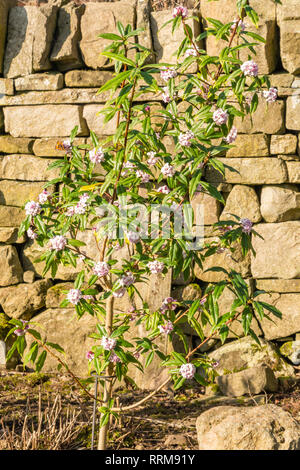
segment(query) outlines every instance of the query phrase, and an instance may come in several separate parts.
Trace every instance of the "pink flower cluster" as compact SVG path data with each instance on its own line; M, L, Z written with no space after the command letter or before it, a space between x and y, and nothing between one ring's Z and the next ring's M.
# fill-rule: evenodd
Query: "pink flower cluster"
M35 216L39 214L41 210L41 208L40 204L35 202L36 201L30 201L26 203L25 207L25 211L27 215Z
M193 132L189 130L185 133L180 133L179 137L178 138L179 143L181 146L190 147L191 145L191 140L195 137Z
M149 157L147 161L148 165L151 166L156 164L158 160L158 157L156 157L156 153L153 151L151 151L147 153L148 158Z
M121 288L113 292L112 293L115 298L119 298L123 297L126 291L126 289L125 288Z
M167 82L171 79L176 77L177 76L177 72L174 67L163 67L160 72L161 78L166 82Z
M87 204L89 197L90 196L86 193L84 193L80 198L79 202L76 205L74 209L75 214L79 214L80 215L84 214L87 208Z
M166 177L173 177L176 172L176 170L173 166L168 163L166 163L161 169L161 173Z
M276 88L272 87L269 90L265 91L263 91L263 96L266 100L268 103L273 102L275 102L278 96L278 90Z
M140 241L140 237L139 233L133 231L129 231L127 234L127 237L130 243L134 243L135 244L139 242Z
M213 120L216 124L220 126L227 123L228 117L228 113L220 108L218 108L213 114Z
M228 144L230 144L234 142L235 142L238 133L237 132L237 128L234 126L233 126L227 136L226 139L225 139Z
M26 332L29 328L29 326L28 321L24 320L19 320L22 322L23 326L23 328L16 328L18 329L14 330L14 334L17 336L24 336Z
M103 277L108 275L110 267L109 267L108 263L104 262L97 262L93 267L93 273L99 277Z
M144 183L148 183L150 180L150 175L148 173L144 172L141 170L137 170L136 172L136 176L141 179L141 182Z
M170 192L170 190L167 185L164 185L162 186L158 188L157 187L157 192L164 194L169 194Z
M128 287L134 283L135 282L135 278L132 272L127 272L126 274L121 277L120 282L123 288L124 287Z
M242 29L241 30L241 31L245 31L246 26L244 22L243 21L238 19L234 19L233 23L231 27L231 31L232 29L233 31L236 25L237 22L238 24L238 28Z
M92 361L94 358L94 353L92 351L88 351L86 354L86 358L90 361Z
M101 340L101 344L104 350L108 350L110 351L114 349L116 345L116 339L103 336Z
M58 235L53 238L49 240L49 243L50 249L58 251L60 251L64 249L67 243L67 239L63 236L62 235Z
M180 16L183 18L186 18L188 14L188 11L186 7L182 6L178 6L173 9L173 18Z
M174 327L171 321L168 321L167 323L163 325L159 325L159 329L160 333L167 334L171 333L173 331Z
M196 366L195 368L194 364L188 363L187 364L183 364L180 368L180 374L186 379L192 379L194 376L196 372Z
M67 297L68 301L74 305L77 305L80 301L82 297L82 292L78 289L70 289L67 295Z
M164 91L162 94L162 99L164 103L169 103L171 100L172 99L169 93L169 91L168 87L163 87L163 91Z
M123 164L123 168L121 174L122 178L123 177L127 176L130 172L130 170L132 170L136 168L135 164L131 162L128 161Z
M245 234L250 234L252 230L253 224L248 218L243 218L239 220L242 227L242 232L247 233Z
M29 229L27 231L27 236L31 239L33 240L37 238L38 236L39 235L35 232L34 231L30 226Z
M109 359L110 362L117 363L121 362L121 359L117 356L115 352L112 352Z
M46 203L48 199L49 199L51 195L50 194L47 190L43 190L41 194L40 192L38 199L39 197L39 203L42 204Z
M196 57L197 55L197 53L199 49L198 46L195 50L195 48L188 48L185 52L185 57L189 57L192 56Z
M100 163L104 160L104 153L102 149L102 148L98 147L100 148L95 148L90 151L89 152L89 158L91 161L91 162L95 164Z
M176 304L177 300L171 297L166 297L168 298L165 298L160 309L162 314L164 314L169 310L175 310L176 308Z
M256 77L258 74L258 65L252 60L250 60L243 63L240 68L245 76L249 76Z
M148 262L147 266L151 273L153 274L157 274L161 273L164 269L165 266L164 263L157 260L149 262Z
M62 143L62 145L65 151L66 150L68 152L72 149L72 145L70 140L68 138L66 141L65 139Z

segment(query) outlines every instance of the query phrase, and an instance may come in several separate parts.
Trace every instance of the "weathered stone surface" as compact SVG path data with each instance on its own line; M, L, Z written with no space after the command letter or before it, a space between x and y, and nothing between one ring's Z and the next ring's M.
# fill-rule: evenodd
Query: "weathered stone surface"
M288 178L289 182L294 183L300 183L300 162L298 161L290 161L286 163L288 174Z
M226 200L226 204L224 209L220 218L222 220L227 220L232 218L231 214L237 215L241 218L248 218L255 223L260 222L261 218L260 208L259 201L258 197L254 189L248 186L240 185L235 185Z
M227 157L260 157L269 156L269 136L262 134L249 135L239 134L234 144L235 146L227 151L226 154Z
M197 210L203 210L204 225L211 225L218 222L221 209L221 203L211 196L200 192L196 192L193 198L191 204L195 215Z
M17 251L14 246L6 245L8 246L0 246L0 259L1 271L2 273L0 279L0 286L8 286L13 284L17 284L18 282L22 282L23 272L19 259Z
M65 150L60 150L56 148L58 143L58 139L52 138L44 138L40 139L35 139L33 146L33 152L36 156L45 157L64 157L65 153ZM86 138L75 138L73 144L77 146L86 144ZM0 142L1 144L1 139Z
M197 299L200 299L202 295L202 290L200 286L197 284L193 283L186 286L181 286L176 288L172 290L171 296L179 301L179 302L184 301L193 301Z
M37 200L38 196L43 190L44 183L23 182L7 180L2 180L0 183L0 205L6 205L17 206L22 207L27 200ZM50 188L50 192L54 189Z
M287 99L286 120L286 125L287 129L292 130L300 130L300 95L296 94L292 95L294 96L289 96Z
M80 104L101 103L105 103L109 96L109 92L104 92L97 95L98 88L64 88L56 91L47 90L42 92L40 91L31 91L15 94L14 96L4 95L0 95L0 106L20 106L31 105L70 104ZM142 100L140 96L138 100Z
M49 308L60 308L60 305L62 301L66 298L66 294L65 294L61 291L65 290L69 290L73 288L74 288L74 284L70 282L68 283L60 283L56 284L48 289L46 299L46 307Z
M176 53L178 49L178 44L180 44L185 37L183 29L179 27L172 35L172 25L168 24L166 27L162 28L163 24L167 22L171 17L173 11L167 10L161 11L152 11L150 16L152 35L154 44L153 45L156 56L156 62L176 63ZM200 33L199 23L195 20L188 20L188 23L192 30L195 39ZM196 66L195 64L189 68L190 72L196 72ZM196 16L200 13L190 11L189 14L194 14Z
M13 0L0 0L0 74L2 74L3 70L3 61L6 41L7 27L9 8L15 5L16 2Z
M218 272L210 271L206 272L204 271L215 266L220 266L227 270L233 269L241 273L242 277L248 277L250 274L250 258L247 254L245 258L242 255L240 247L236 246L234 253L232 253L226 249L219 253L214 254L205 259L203 263L203 269L202 271L198 265L195 266L195 274L197 278L205 282L218 282L222 280L227 276L222 272ZM208 239L207 242L214 240L212 239Z
M18 229L17 227L13 228L5 227L1 227L0 230L0 243L13 244L20 243L24 243L25 241L25 237L24 235L19 238L18 237Z
M88 70L73 70L65 73L65 83L67 87L85 87L89 88L100 87L113 77L113 73L108 71Z
M293 293L300 292L300 279L257 279L256 284L257 290L265 290L266 292Z
M269 76L271 86L273 87L280 88L287 88L291 87L294 80L294 76L291 74L282 72L280 73L275 73Z
M274 323L265 318L260 322L266 339L271 340L279 338L283 338L300 331L300 293L287 293L285 294L273 293L271 294L262 294L257 299L263 301L275 306L278 310L282 312L282 319L277 319L274 315L270 315Z
M82 107L74 105L49 105L45 106L20 106L4 108L5 120L5 131L15 137L46 137L69 136L73 128L77 125L78 129L79 135L87 135L88 132L85 121L82 116Z
M261 133L268 134L283 134L285 131L285 124L284 120L285 106L285 102L281 100L271 103L269 103L267 108L264 101L260 99L256 112L252 116L252 123L249 114L243 120L238 116L235 122L237 128L240 133L251 134ZM287 128L290 129L295 129L289 126L287 122ZM291 118L288 116L288 122Z
M117 33L116 26L117 21L121 21L124 24L131 24L133 27L135 16L135 11L134 7L130 2L121 1L105 4L105 9L102 4L93 3L87 4L81 19L81 27L82 39L80 42L80 47L84 62L89 67L93 69L101 68L108 65L108 59L100 54L103 50L111 41L97 37L100 34L109 32L113 33ZM101 18L101 22L94 21L96 17Z
M280 348L280 350L281 354L289 358L290 361L295 365L299 365L300 363L300 340L295 340L297 341L290 341L283 344Z
M24 211L17 207L8 206L0 205L0 227L18 227L23 220L25 216Z
M268 367L262 366L260 367L254 367L238 372L217 377L217 383L223 395L238 397L244 395L253 395L261 393L263 391L268 391L273 392L277 391L278 383L273 371Z
M219 160L237 171L232 171L225 167L225 179L227 183L260 185L263 184L278 184L288 182L288 177L286 165L283 160L275 158L235 158L229 159L220 158ZM212 182L219 182L223 181L221 174L210 167L206 172L207 181Z
M271 140L270 151L271 155L286 154L295 154L297 150L297 136L296 136L292 134L287 134L283 135L275 135L271 136Z
M50 280L40 280L30 284L27 283L3 288L0 289L0 303L5 313L10 317L28 319L32 318L35 312L45 306L46 294L47 290L52 284Z
M47 169L49 165L54 160L48 159L40 158L28 155L7 155L2 158L0 166L0 178L11 180L32 181L47 181L59 176L59 172L58 169L48 170Z
M40 8L32 6L20 7L15 7L10 10L9 17L7 41L4 63L4 75L10 78L29 75L35 71L41 71L50 69L49 55L56 22L57 7L49 5Z
M33 140L32 139L24 138L15 138L9 135L2 135L4 136L0 136L0 153L9 154L16 154L18 153L23 154L28 154L32 153Z
M27 91L36 90L41 91L54 90L58 90L62 88L64 83L64 78L62 74L58 72L50 72L46 73L40 73L29 75L25 77L20 77L15 80L15 87L16 91Z
M89 129L94 131L98 135L110 135L114 134L117 126L117 113L114 118L107 123L104 123L104 119L105 115L103 114L98 115L99 111L104 107L102 106L96 105L88 105L84 106L83 116L86 120Z
M57 37L54 43L50 58L51 61L56 63L61 70L69 70L72 68L80 67L82 64L79 51L78 43L81 38L80 25L80 19L84 10L84 5L77 6L74 1L60 8L58 15Z
M253 246L256 253L256 257L252 256L251 265L252 276L259 279L276 278L290 279L295 278L300 278L300 221L290 221L276 224L258 224L254 229L264 238L253 237Z
M266 222L282 222L290 220L296 220L300 218L300 193L288 188L277 186L263 186L261 193L261 212L263 217Z
M25 271L23 274L23 281L24 283L28 283L30 284L34 282L35 280L35 275L33 271Z
M295 20L287 20L280 22L280 52L283 68L289 72L296 75L300 73L300 55L299 51L300 45L300 41L299 22L300 18L299 7L299 2L298 4L298 18Z
M0 95L13 95L14 93L14 84L12 79L4 78L0 78Z
M150 26L150 14L152 7L150 0L138 0L137 4L137 8L136 17L137 15L136 24L136 28L142 30L138 37L138 42L143 46L153 51L152 36ZM151 54L147 60L149 63L153 63L155 60Z
M278 353L274 345L262 338L260 338L260 346L250 337L245 337L226 344L217 349L209 354L209 357L216 361L220 362L216 368L219 375L224 375L230 373L240 372L240 371L255 367L266 366L270 367L273 371L276 377L285 376L294 376L294 370L292 366L286 363Z
M281 450L299 450L300 446L300 426L289 413L278 406L271 404L248 407L226 406L218 406L210 409L201 414L197 419L196 424L199 447L200 450Z
M2 133L4 129L4 115L3 110L0 106L0 132Z

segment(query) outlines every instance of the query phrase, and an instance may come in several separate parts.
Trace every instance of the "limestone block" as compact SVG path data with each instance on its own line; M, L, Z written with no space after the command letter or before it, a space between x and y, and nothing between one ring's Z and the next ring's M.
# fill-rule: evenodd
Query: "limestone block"
M23 182L7 180L2 180L0 183L0 205L8 205L22 207L27 200L37 200L39 195L43 189L44 183L40 182L35 183L31 182ZM47 188L48 192L52 192L54 188Z
M57 64L60 70L71 70L69 69L82 66L82 62L80 56L78 43L81 38L80 25L80 20L85 8L84 5L76 5L74 1L60 8L58 15L58 22L57 29L58 27L57 37L54 43L50 58L51 61Z
M136 13L137 17L136 22L137 20L136 29L142 29L138 37L138 41L142 46L147 48L153 51L152 36L150 26L150 14L152 8L150 0L138 0L137 5L137 11ZM152 54L148 57L147 62L153 63L154 59L155 60Z
M253 134L255 135L239 134L234 144L234 147L230 149L226 152L226 156L231 158L234 157L262 157L269 156L269 136L262 134ZM283 151L279 153L284 153Z
M231 374L217 377L217 383L223 395L237 397L250 394L255 395L264 391L275 392L278 388L278 382L272 370L268 367L260 366L262 367L255 367Z
M0 230L0 243L10 244L23 243L25 242L25 237L24 235L19 238L18 237L18 228L16 227L11 227L13 228L7 227L1 227Z
M232 171L228 168L225 168L225 180L227 183L259 185L264 184L280 184L288 181L288 177L286 164L283 160L275 158L236 158L228 159L220 158L219 160L236 171ZM223 181L221 174L212 168L207 168L206 175L207 181L215 183ZM291 164L295 162L287 162Z
M253 237L253 246L256 253L256 257L252 256L251 269L253 277L259 279L278 278L287 279L300 278L300 221L288 221L290 222L263 224L258 224L254 229L264 238Z
M35 312L39 310L45 306L46 294L47 290L53 283L49 280L40 280L30 284L27 283L14 286L6 287L0 289L0 303L5 313L9 316L15 318L31 319Z
M211 196L200 192L196 192L193 198L191 204L195 215L197 210L203 210L204 225L211 225L218 222L221 209L221 203Z
M117 127L117 113L113 119L106 123L104 123L104 119L105 115L103 114L98 114L103 107L98 105L84 105L83 116L87 123L89 129L93 131L98 135L110 135L114 134Z
M7 42L4 61L4 75L9 78L28 75L36 71L49 70L51 67L49 59L49 55L56 24L57 7L52 5L45 5L40 8L33 6L19 7L15 7L10 10L9 16Z
M270 151L271 155L288 154L295 154L297 150L297 136L296 136L292 134L287 134L283 135L275 135L271 136L271 140Z
M25 215L24 211L17 207L8 206L4 205L0 205L0 227L18 227L25 217Z
M248 114L243 120L238 116L235 122L238 132L248 134L264 133L267 134L283 134L285 131L284 115L285 113L285 102L281 100L278 100L272 103L269 103L267 108L264 100L260 100L256 111L251 118ZM288 126L287 122L287 129L293 129ZM289 111L287 109L287 116ZM288 120L290 119L288 115Z
M113 73L108 71L90 70L73 70L65 73L65 83L67 87L85 87L89 88L100 87L113 77Z
M300 161L289 161L286 163L288 174L288 181L291 183L295 183L299 184L300 182Z
M33 271L28 270L23 273L23 281L24 283L28 283L30 284L34 282L35 280L35 275Z
M0 286L7 286L21 282L23 277L23 271L19 259L17 251L15 247L10 245L0 246L0 261L1 269Z
M255 223L260 222L261 218L260 208L259 201L258 197L254 189L248 186L240 185L235 185L232 190L229 194L226 200L226 204L224 209L220 218L222 220L227 220L233 217L229 214L233 214L238 216L241 218L248 218Z
M280 54L282 62L283 68L292 74L298 75L300 71L300 54L299 50L300 46L300 15L299 11L300 5L298 1L298 18L295 20L287 20L280 22Z
M272 322L265 318L260 321L266 340L272 340L287 337L300 331L300 293L273 293L271 294L263 294L257 297L257 299L275 306L278 310L282 312L282 319L277 318L271 314ZM265 311L266 314L271 312Z
M32 153L32 151L33 139L25 138L15 138L9 135L2 135L4 136L0 136L0 153L9 154L18 154L16 153L25 154L29 153L28 154Z
M264 290L267 292L291 293L300 293L300 279L258 279L256 282L256 286L257 290Z
M12 79L4 78L0 78L0 95L13 95L14 93L14 83Z
M69 290L73 288L74 288L74 284L71 282L63 282L65 283L60 283L56 284L48 289L46 297L46 307L49 308L60 308L60 305L62 301L66 298L66 294L65 294L61 291L65 290Z
M63 157L65 154L65 150L60 150L55 147L57 147L58 139L52 138L44 138L40 139L35 139L33 146L33 152L36 156L43 157ZM86 139L82 138L75 138L73 144L77 146L86 144ZM0 142L1 144L1 139Z
M85 121L82 116L82 107L74 105L49 105L45 106L20 106L4 108L5 122L5 126L6 132L11 134L14 137L44 137L69 136L74 127L78 126L79 135L87 135L88 132Z
M132 3L124 1L110 3L101 4L91 3L87 4L81 19L81 29L82 37L80 44L81 53L86 66L93 69L101 68L108 65L108 59L100 54L111 41L97 37L99 34L109 32L118 34L116 27L117 21L121 21L124 25L129 24L134 25L135 15L135 9ZM95 21L95 18L101 18L101 21Z
M7 155L2 158L0 166L0 178L11 180L30 181L47 181L59 176L59 169L47 170L49 165L54 160L40 158L29 155Z
M293 96L289 96L287 99L286 120L286 125L287 129L292 130L300 131L300 95L294 94Z
M282 222L290 220L296 220L300 218L300 193L288 188L276 186L263 186L261 193L261 212L263 217L266 222Z
M7 30L7 26L9 10L10 7L15 6L16 1L14 0L0 0L0 74L2 74L3 70L3 61L5 49L6 41Z
M41 91L54 90L58 90L62 88L64 83L64 78L62 73L56 72L49 72L47 73L39 73L17 78L14 82L16 91L27 91L36 90Z
M97 95L98 88L64 88L56 91L47 90L42 92L40 91L30 91L13 95L15 96L4 95L0 95L0 106L46 105L57 104L80 104L101 103L105 103L111 93L105 92Z

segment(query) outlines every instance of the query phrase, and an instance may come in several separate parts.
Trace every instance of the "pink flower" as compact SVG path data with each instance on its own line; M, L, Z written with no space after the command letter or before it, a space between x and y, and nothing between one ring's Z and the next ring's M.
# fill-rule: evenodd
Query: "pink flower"
M36 232L35 233L31 227L27 230L27 236L31 239L33 240L37 238L38 236L38 234Z
M154 274L158 274L162 272L163 271L165 266L164 263L157 260L150 262L148 262L147 266L151 273Z
M156 153L153 151L151 151L147 153L148 158L149 157L147 161L148 165L151 166L156 164L158 160L158 157L156 157Z
M160 309L162 314L165 314L167 310L175 310L176 308L176 304L177 300L171 297L166 297L168 298L165 298Z
M108 350L110 351L114 349L116 345L116 339L112 338L111 338L104 336L101 340L101 344L104 350Z
M234 143L237 137L237 128L234 126L233 126L227 136L225 140L229 144Z
M269 104L270 101L271 102L275 102L278 96L278 90L275 88L271 87L268 91L263 91L263 96Z
M61 235L58 235L53 238L49 240L49 243L50 249L58 251L60 251L64 249L67 243L67 241L65 237Z
M169 321L164 325L159 325L159 329L160 333L167 334L171 333L172 332L174 328L173 325L171 321Z
M182 146L190 147L191 145L191 141L194 137L194 133L192 131L188 131L185 133L181 133L178 138L179 144Z
M246 218L242 218L241 220L240 218L240 223L242 227L242 232L249 234L250 234L252 230L253 224L250 220Z
M73 216L75 213L75 208L74 206L70 206L67 208L66 215L69 216Z
M24 320L21 320L22 324L23 324L23 328L16 328L18 329L14 330L14 334L18 336L22 336L25 335L27 329L28 331L29 327L28 321Z
M197 54L198 49L199 51L198 46L196 50L193 46L192 48L188 48L185 52L185 57L189 57L192 56L196 57L197 55Z
M117 363L121 362L121 359L117 356L115 352L112 352L112 353L109 359L110 362Z
M245 76L249 76L256 77L258 74L258 65L252 60L251 60L244 62L240 67Z
M42 204L46 203L48 199L49 199L51 195L50 194L47 190L43 190L42 193L40 193L38 197L39 199L39 203Z
M164 194L169 194L170 192L170 190L167 185L164 185L162 186L158 188L157 187L157 192Z
M133 355L135 359L139 359L140 355L141 354L137 351L133 353Z
M131 285L135 282L135 278L132 272L127 272L126 274L121 277L120 282L122 287L129 287Z
M226 123L228 119L228 113L220 108L213 113L213 120L217 125L221 125L226 124Z
M161 78L166 82L167 82L171 79L176 77L177 75L177 73L174 67L163 67L160 72Z
M94 358L94 353L92 351L88 351L86 354L86 358L90 361L92 361Z
M126 289L125 288L121 288L113 292L112 291L112 295L116 298L120 298L123 297L126 291Z
M77 305L80 301L81 297L82 299L82 294L80 290L78 289L73 289L69 290L69 291L67 295L67 299L70 300L68 301L74 305Z
M176 16L181 16L182 18L186 18L188 14L188 11L186 7L182 6L178 6L173 9L173 18L178 17Z
M99 277L103 277L108 275L109 274L110 266L105 262L97 262L93 267L93 273Z
M35 202L36 201L28 201L25 206L25 210L27 215L35 216L40 213L41 209L41 208L40 204Z
M141 170L137 170L136 172L136 176L141 179L141 182L144 183L148 183L150 179L150 175L148 173L144 172Z
M169 92L168 87L164 87L163 90L164 92L162 94L162 99L164 103L168 103L172 100L171 99Z
M242 29L241 30L241 31L245 31L246 26L244 22L243 21L238 19L234 19L233 23L231 27L231 31L233 31L236 25L237 22L238 24L238 28Z
M134 243L135 244L139 242L140 241L140 237L139 233L131 231L130 230L127 234L127 237L130 243Z
M130 174L130 170L132 170L136 168L135 164L132 164L134 163L128 161L124 163L122 173L121 171L121 176L125 177L126 176L127 176L129 172Z
M91 162L95 164L100 163L104 160L104 153L102 149L102 148L98 147L100 148L95 148L90 151L89 152L89 158L91 161Z
M168 163L166 163L161 169L161 173L166 177L173 177L176 172L176 170L173 166Z
M148 105L146 105L144 109L145 109L145 112L150 112L150 106Z
M72 145L70 140L68 138L66 141L65 139L62 143L64 150L68 151L68 152L72 149Z
M188 364L183 364L180 368L180 374L186 379L191 379L194 377L196 370L196 366L195 368L194 364L186 363Z

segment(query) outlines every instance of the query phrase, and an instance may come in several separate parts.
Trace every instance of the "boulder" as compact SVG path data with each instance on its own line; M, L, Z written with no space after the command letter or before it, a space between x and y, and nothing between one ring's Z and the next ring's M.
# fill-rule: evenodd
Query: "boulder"
M299 3L297 0L298 18L289 20L280 21L280 55L282 63L283 68L292 74L298 75L300 71L300 55L299 51L300 45L300 39L299 24L300 22Z
M23 276L23 272L22 267L20 263L17 251L15 247L10 245L5 246L0 246L0 261L1 269L2 273L0 279L0 286L7 286L15 284L22 282Z
M283 135L275 135L271 136L271 140L270 151L271 155L288 154L288 155L293 154L295 154L297 150L297 136L296 136L292 134L287 134Z
M246 369L235 373L218 376L216 380L222 394L226 396L237 397L244 395L256 395L264 391L275 392L278 388L278 383L273 371L269 367L261 366Z
M136 19L136 28L142 30L138 37L138 41L142 46L147 48L153 51L152 36L150 26L150 18L152 6L150 0L138 0L137 4ZM152 54L148 57L147 61L150 63L156 62Z
M289 222L266 224L258 224L254 229L264 238L253 237L253 246L256 253L255 258L252 254L251 267L253 277L257 279L279 278L286 279L300 278L300 221L289 221Z
M14 106L4 108L5 122L5 131L15 137L62 137L69 136L75 126L78 126L78 135L87 135L88 131L85 120L83 119L81 106L71 105L45 105L43 106Z
M282 222L290 220L298 220L300 216L300 192L296 192L295 190L278 186L263 186L261 193L261 213L265 222Z
M20 77L14 80L16 91L30 91L34 90L37 91L58 90L63 88L64 80L63 74L56 72L50 72L46 73L38 73L26 76L27 77Z
M74 284L71 282L67 282L63 283L59 283L54 285L47 290L46 301L46 307L49 308L60 308L60 305L62 301L66 298L66 294L65 294L61 291L65 290L69 290L73 288L74 288Z
M246 135L248 134L239 134L235 142L234 143L234 147L230 149L226 152L226 156L231 158L234 157L262 157L269 156L269 136L262 134Z
M274 345L262 338L260 338L260 346L250 337L248 336L243 338L229 342L209 354L208 356L219 364L214 368L219 375L224 375L242 371L254 367L267 366L272 369L276 377L287 376L294 376L294 370L292 366L286 363L277 351Z
M261 216L259 201L258 197L254 189L248 186L242 185L235 185L232 190L229 194L226 200L226 204L219 220L225 220L232 219L231 213L241 218L248 218L254 223L260 222Z
M51 53L50 60L56 64L59 68L61 70L65 71L74 68L82 66L82 61L80 55L78 44L81 38L80 25L80 20L85 8L83 4L78 6L75 2L71 2L59 9L58 17L57 34Z
M40 280L30 284L26 283L3 288L0 289L0 303L5 313L9 316L15 318L30 319L34 316L35 312L39 310L45 306L47 289L53 284L49 279L47 280Z
M49 57L52 40L54 34L56 23L57 7L53 5L45 5L39 8L35 6L15 7L10 10L9 16L7 42L4 61L4 75L9 78L29 75L36 71L42 71L51 69Z
M52 169L48 171L48 167L54 160L27 155L6 155L0 162L0 178L10 180L33 181L47 181L59 176L59 169Z
M300 450L300 426L292 416L281 408L272 404L268 404L251 407L223 406L214 407L202 413L197 419L196 424L199 447L200 450L289 450Z
M100 54L111 41L106 39L99 38L98 36L103 33L119 33L116 27L117 21L121 21L123 25L131 24L133 27L135 18L135 9L132 3L124 1L119 2L107 3L103 4L91 3L87 4L81 19L81 30L82 38L80 42L80 48L83 59L86 66L93 69L102 68L106 66L110 66L107 58ZM101 22L95 20L95 18L101 18Z

